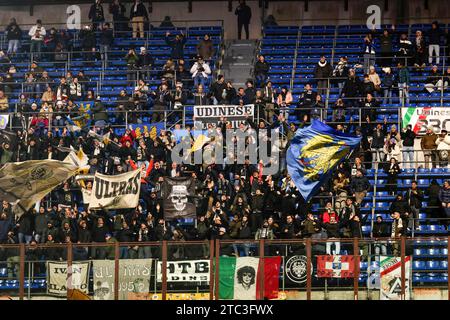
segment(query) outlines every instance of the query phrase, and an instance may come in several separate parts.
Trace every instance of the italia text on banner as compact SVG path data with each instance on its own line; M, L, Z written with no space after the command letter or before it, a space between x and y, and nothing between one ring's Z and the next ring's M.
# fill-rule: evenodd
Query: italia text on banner
M55 188L78 172L78 167L71 164L55 160L30 160L30 161L11 163L5 164L0 170L0 198L14 204L13 209L14 213L19 216L28 210Z
M164 200L163 203L165 219L170 220L178 218L196 218L196 208L194 202L195 190L194 179L191 177L180 177L170 178L166 177L162 187Z
M150 280L152 268L152 259L119 259L119 300L126 300L134 294L138 295L143 294L149 294ZM94 300L114 300L114 270L115 262L112 260L93 260L93 272L94 294Z
M251 257L220 257L219 264L219 298L233 300L256 300L259 296L259 280L258 276L259 272L259 258ZM275 257L273 258L265 258L264 265L264 297L270 299L274 299L278 297L279 277L281 257Z
M118 209L133 208L137 206L139 201L139 196L141 184L140 179L141 170L136 170L122 174L111 176L97 173L95 174L91 197L89 203L90 208L99 208Z
M401 257L396 257L380 256L380 300L402 300L402 288L401 265ZM404 299L409 301L410 297L411 266L411 257L406 255L405 260L405 295Z
M185 260L183 261L167 261L167 282L210 282L210 260ZM158 261L157 266L157 282L162 282L162 261Z
M208 124L216 125L220 121L221 117L226 118L226 121L229 121L233 129L239 128L239 124L246 120L247 117L254 118L254 104L241 106L239 105L194 105L194 118L197 124L201 124L203 129L207 129Z
M47 294L62 297L67 295L67 289L77 289L86 294L88 294L89 290L88 286L89 280L90 261L82 262L74 262L72 265L71 280L71 284L72 288L67 288L68 284L68 266L66 262L59 262L47 261Z
M357 259L357 263L359 266L359 256L347 255L336 255L332 256L328 255L317 255L317 277L334 278L349 278L354 277L354 273L355 259Z
M305 128L298 129L295 135L287 152L287 164L289 174L306 202L311 199L331 174L333 169L359 144L361 138L352 136L338 131L315 119L311 125Z

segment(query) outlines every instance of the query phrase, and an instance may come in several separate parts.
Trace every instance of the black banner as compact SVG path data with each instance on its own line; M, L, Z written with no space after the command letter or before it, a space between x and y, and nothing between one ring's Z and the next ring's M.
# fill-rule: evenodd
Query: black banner
M163 203L164 209L164 216L166 220L171 220L179 218L196 218L196 208L194 203L195 189L194 179L191 177L177 177L175 178L165 178L163 185L163 193L164 199Z

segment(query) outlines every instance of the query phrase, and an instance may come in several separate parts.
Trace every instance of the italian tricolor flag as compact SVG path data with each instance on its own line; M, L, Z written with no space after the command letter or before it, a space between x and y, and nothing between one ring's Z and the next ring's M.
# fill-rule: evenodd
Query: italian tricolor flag
M253 300L260 299L260 258L252 257L220 257L219 264L219 299L240 300ZM264 268L264 298L269 299L277 299L279 288L279 277L281 261L281 256L276 257L267 257L263 258Z

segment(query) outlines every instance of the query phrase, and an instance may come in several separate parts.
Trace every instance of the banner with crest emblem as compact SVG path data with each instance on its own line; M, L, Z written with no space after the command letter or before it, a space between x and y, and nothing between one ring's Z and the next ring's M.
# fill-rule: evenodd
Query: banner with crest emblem
M288 171L297 188L298 188L305 201L309 201L331 174L333 170L360 142L361 138L353 136L340 132L317 120L310 126L297 130L295 135L287 152L287 161Z
M53 160L30 160L30 161L10 163L5 164L0 170L0 195L1 199L13 204L13 212L19 216L28 210L55 188L62 183L77 173L78 167L72 164L61 161Z

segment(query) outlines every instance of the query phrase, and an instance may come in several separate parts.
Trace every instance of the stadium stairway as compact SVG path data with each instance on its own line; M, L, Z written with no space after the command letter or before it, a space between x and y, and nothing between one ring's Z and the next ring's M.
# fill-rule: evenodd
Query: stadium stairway
M236 88L245 86L245 82L250 78L252 78L253 66L255 62L255 54L257 50L257 42L250 40L233 40L226 43L225 57L224 58L222 67L226 81L230 80Z

